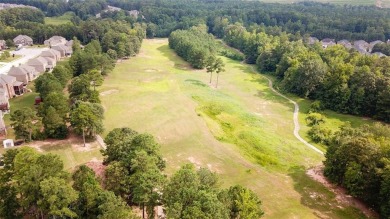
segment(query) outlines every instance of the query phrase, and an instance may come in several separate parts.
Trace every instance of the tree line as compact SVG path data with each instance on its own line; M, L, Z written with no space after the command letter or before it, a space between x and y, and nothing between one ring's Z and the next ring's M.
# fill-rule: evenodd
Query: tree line
M21 21L35 22L38 23L44 23L44 17L45 17L43 12L39 10L28 8L12 8L4 10L0 10L0 24L7 25L5 26L10 26L15 25Z
M46 16L58 16L63 14L68 11L72 11L79 17L83 19L87 19L88 17L92 17L99 13L104 9L107 8L107 4L105 0L91 0L87 1L77 0L71 0L67 1L59 0L7 0L2 2L27 5L33 6L45 12Z
M214 1L190 0L185 1L163 0L150 0L146 1L136 0L127 1L121 0L96 0L90 1L72 0L67 2L56 0L10 0L6 2L23 4L35 6L45 12L47 16L56 16L61 15L68 11L72 11L78 19L87 20L99 13L109 5L116 6L126 10L139 10L143 16L139 16L138 21L148 23L150 36L167 37L175 30L185 29L202 24L207 24L212 34L218 36L224 33L217 28L220 24L217 19L222 18L233 24L239 22L247 28L254 26L260 26L265 28L269 34L279 34L283 32L297 34L302 37L307 34L321 38L333 38L337 40L345 39L352 40L363 40L370 41L379 40L383 41L390 38L389 9L380 9L373 6L334 5L310 2L303 2L292 4L270 4L254 1L234 1L230 0Z
M333 38L337 40L345 39L352 40L358 40L362 39L368 41L380 40L384 41L390 37L389 15L390 9L380 9L373 6L359 6L326 4L310 2L302 2L291 4L269 4L256 1L235 1L229 0L215 1L193 0L182 1L166 0L149 0L147 1L135 0L128 1L124 0L107 0L108 4L122 8L126 10L140 10L145 19L145 21L156 25L155 35L159 37L167 37L173 31L179 29L188 29L192 26L203 24L207 24L211 32L217 36L222 33L214 31L215 19L219 17L225 18L232 24L238 22L242 24L247 28L253 25L263 26L272 33L278 34L285 32L294 34L299 33L300 36L307 34L321 38Z
M217 51L217 46L214 37L210 34L208 34L204 29L203 31L201 26L197 26L199 27L194 27L189 30L179 30L172 32L169 38L169 46L181 57L186 61L190 63L194 68L198 69L202 69L206 67L207 61L210 57L215 55Z
M344 125L334 134L326 138L328 148L325 156L326 160L324 162L325 167L324 172L325 176L333 182L341 185L346 188L349 194L362 200L369 205L380 212L381 217L386 218L390 217L390 143L390 127L377 123L372 126L367 125L357 128L353 128L348 124Z
M261 28L250 32L244 27L236 24L226 26L224 40L231 46L244 52L247 63L255 63L260 70L275 75L278 80L278 86L282 89L296 94L302 97L318 100L321 107L334 110L338 112L364 116L369 116L383 121L390 122L390 74L387 67L390 63L390 58L384 57L362 55L353 49L349 50L339 45L323 49L320 44L309 45L301 40L296 41L289 38L293 37L286 33L276 36L266 34Z

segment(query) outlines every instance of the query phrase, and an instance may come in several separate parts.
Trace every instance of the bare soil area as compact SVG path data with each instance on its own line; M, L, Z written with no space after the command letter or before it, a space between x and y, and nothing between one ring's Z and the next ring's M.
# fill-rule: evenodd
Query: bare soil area
M369 218L379 218L379 214L367 206L361 201L358 199L353 197L347 193L346 189L331 183L326 178L323 173L324 166L321 165L307 170L306 174L316 181L322 184L327 188L334 193L335 193L337 202L342 205L346 205L354 207L360 210Z

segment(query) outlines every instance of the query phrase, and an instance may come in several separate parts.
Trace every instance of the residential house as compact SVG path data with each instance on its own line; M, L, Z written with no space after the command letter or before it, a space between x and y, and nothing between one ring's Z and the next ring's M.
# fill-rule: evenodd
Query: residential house
M61 57L66 57L71 55L72 53L72 48L64 45L56 45L58 46L53 46L52 49L58 51L60 53Z
M26 64L33 67L34 67L37 72L42 73L50 69L47 59L46 59L42 57L36 57L38 58L30 59Z
M322 40L321 39L321 43L323 48L327 48L327 47L336 45L336 44L334 39L326 38Z
M365 42L367 41L361 40L356 40L358 41L354 41L354 48L359 52L363 54L367 54L369 49L369 43Z
M46 58L50 58L56 61L59 61L61 58L62 57L60 52L54 49L51 49L44 51L39 55L42 57Z
M19 35L13 39L14 44L17 45L29 46L33 45L33 41L32 38L26 35Z
M23 82L17 81L16 80L13 84L14 92L15 90L15 95L23 95L25 92L25 90Z
M55 59L48 57L44 57L42 58L46 59L48 64L46 68L46 71L51 71L56 65L57 61Z
M129 14L130 15L134 17L134 18L138 18L138 17L140 13L138 10L132 10L128 12Z
M15 96L15 92L13 84L16 82L16 78L15 77L3 74L0 74L0 88L3 88L5 92L7 92L8 97L11 98Z
M352 44L347 40L344 39L339 41L338 40L337 44L341 45L348 49L349 49L353 48Z
M44 41L44 45L51 46L62 45L66 45L64 44L68 42L67 41L64 37L60 36L53 36L47 40Z
M307 39L307 43L310 45L312 45L318 42L319 42L318 38L314 37L310 37Z
M6 41L4 40L0 40L0 51L6 49L7 48Z
M12 66L8 73L9 76L12 76L16 78L16 80L21 82L25 85L27 85L29 81L29 77L28 73L24 68Z
M383 41L377 40L376 41L372 41L374 42L369 43L369 47L368 51L371 53L373 49L376 44L385 43Z
M9 100L8 92L3 88L0 88L0 111L9 111L10 107Z
M22 68L28 73L28 80L31 81L35 80L39 75L39 71L38 73L35 68L31 66L25 64L18 66Z
M73 40L70 40L64 45L70 48L69 49L73 50L72 46L73 48ZM80 44L80 49L84 49L84 46Z
M70 40L66 42L65 45L65 46L72 47L73 45L73 40Z

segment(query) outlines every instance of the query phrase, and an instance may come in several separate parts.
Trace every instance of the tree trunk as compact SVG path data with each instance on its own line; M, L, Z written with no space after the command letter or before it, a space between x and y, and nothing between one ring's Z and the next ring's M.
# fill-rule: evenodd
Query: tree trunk
M218 84L219 74L218 72L217 75L216 87L217 89Z
M212 81L212 72L210 72L210 83L209 81L210 85Z
M29 133L29 142L33 141L32 140L32 130L30 128Z
M145 209L144 211L145 206L143 202L142 207L142 218L145 219Z
M82 130L83 134L82 132L83 136L83 142L85 148L86 146L85 137L85 133L84 128Z

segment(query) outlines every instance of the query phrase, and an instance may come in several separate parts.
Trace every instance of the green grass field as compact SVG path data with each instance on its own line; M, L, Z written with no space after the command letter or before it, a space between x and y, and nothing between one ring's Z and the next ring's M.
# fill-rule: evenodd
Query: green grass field
M375 5L376 1L377 0L310 0L311 1L325 3L339 4L344 5L344 4L357 5ZM307 1L305 0L260 0L261 2L272 3L293 3ZM383 0L385 1L387 0Z
M106 111L104 124L107 132L117 127L129 127L141 132L152 133L162 145L162 151L167 161L167 171L168 175L185 163L192 162L199 166L207 167L220 174L224 186L240 184L250 187L261 197L266 214L264 218L313 218L317 216L325 218L359 218L363 217L355 209L339 205L335 199L335 195L306 175L305 171L308 167L321 164L323 157L305 146L294 138L292 118L293 106L280 97L274 95L268 87L265 79L260 75L252 72L250 66L224 58L226 72L221 73L218 90L214 88L215 77L212 86L208 84L209 76L204 70L193 70L168 47L166 39L144 40L141 52L138 56L119 63L100 88L102 103Z
M68 12L61 16L53 17L45 17L44 22L45 20L45 24L55 25L59 25L69 23L71 22L72 14Z

